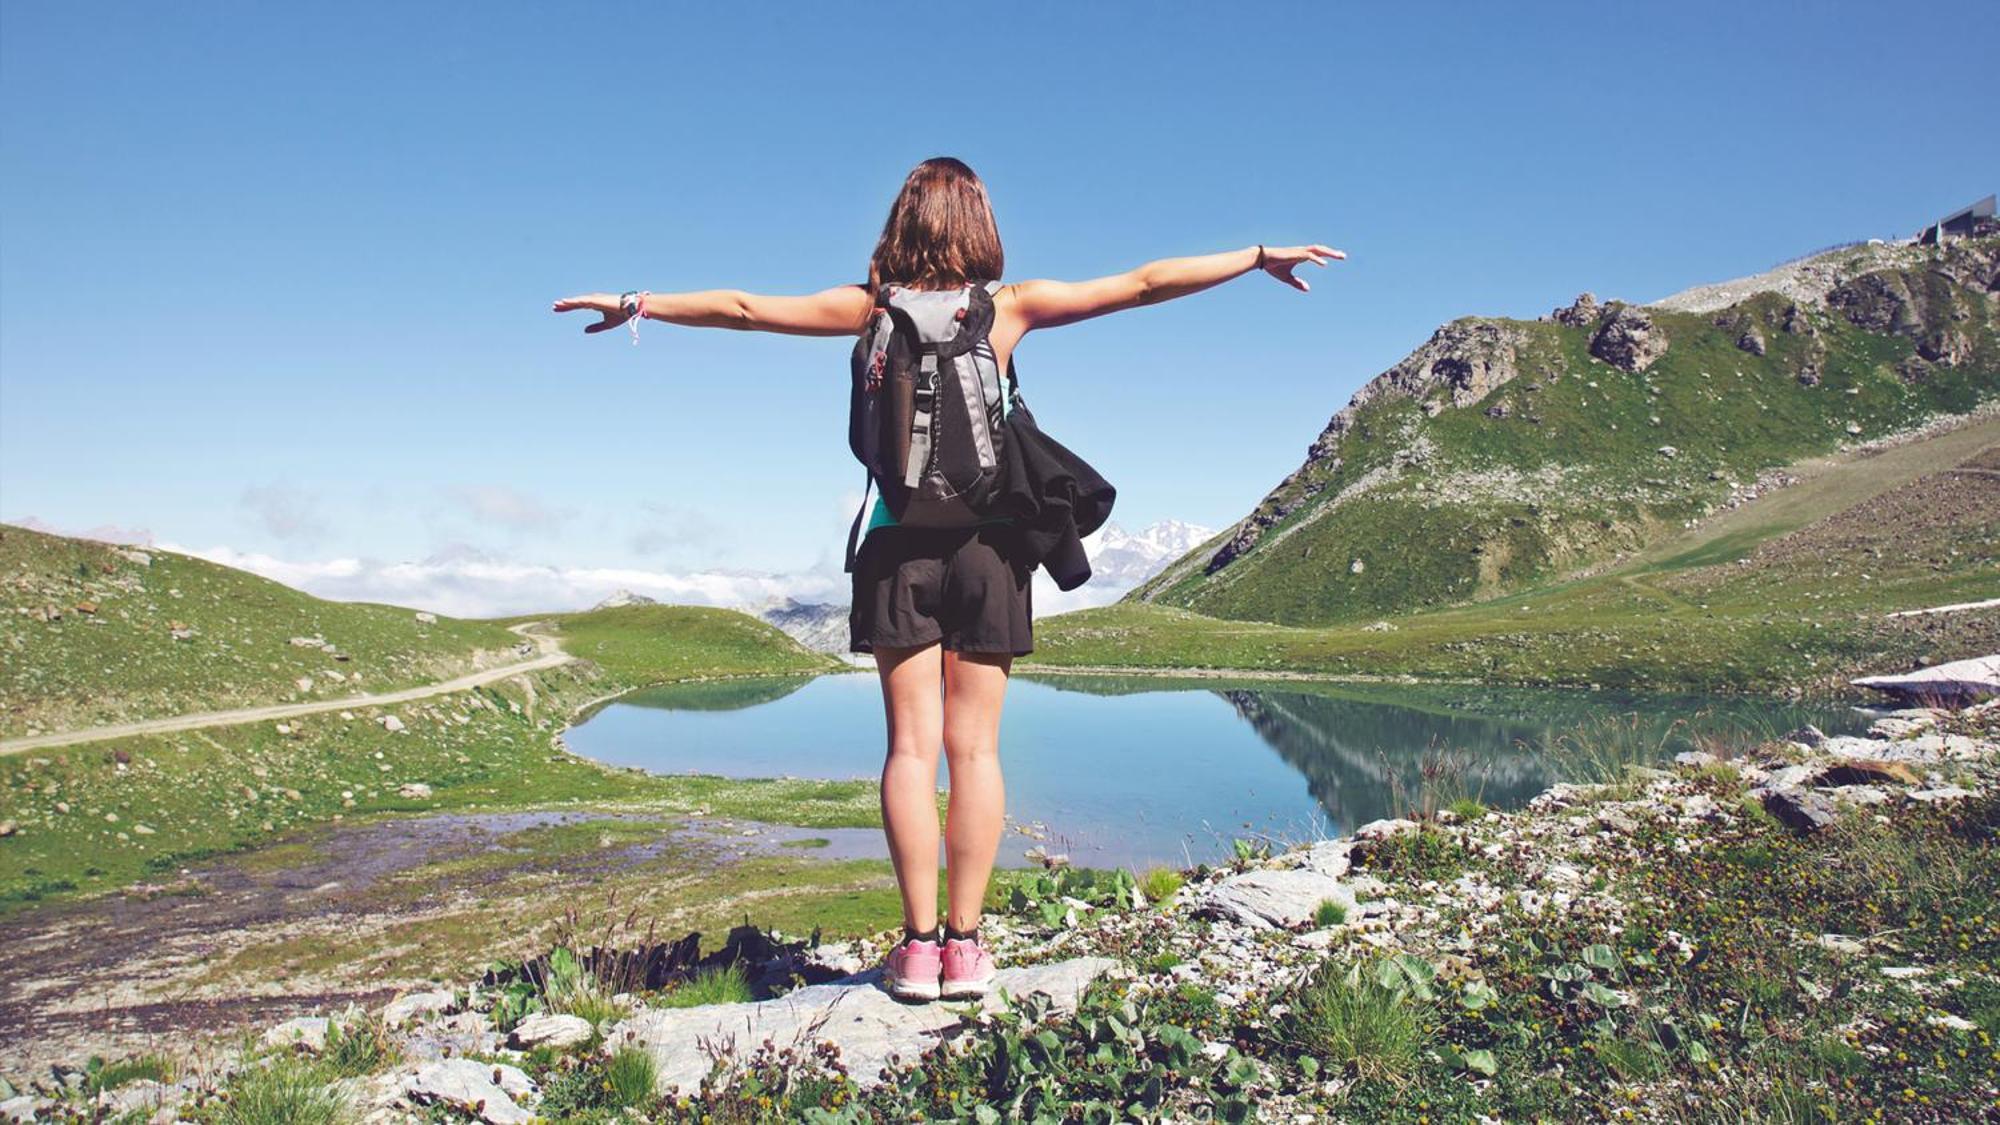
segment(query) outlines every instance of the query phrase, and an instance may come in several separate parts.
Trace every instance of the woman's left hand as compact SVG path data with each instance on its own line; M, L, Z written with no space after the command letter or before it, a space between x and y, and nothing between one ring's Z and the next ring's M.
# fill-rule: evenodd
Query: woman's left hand
M559 313L581 310L598 312L603 319L584 328L585 333L595 333L612 329L624 324L629 319L621 309L618 295L594 293L560 299L554 302L553 311Z

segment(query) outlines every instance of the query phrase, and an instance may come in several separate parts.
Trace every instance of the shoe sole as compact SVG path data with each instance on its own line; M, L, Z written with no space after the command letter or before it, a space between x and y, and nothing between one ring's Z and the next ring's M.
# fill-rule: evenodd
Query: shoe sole
M981 979L969 981L954 981L944 982L940 988L942 999L964 999L983 998L990 990L993 979L990 975Z
M889 991L893 997L904 1000L927 1001L940 999L940 985L934 982L928 984L916 982L898 982L890 986Z

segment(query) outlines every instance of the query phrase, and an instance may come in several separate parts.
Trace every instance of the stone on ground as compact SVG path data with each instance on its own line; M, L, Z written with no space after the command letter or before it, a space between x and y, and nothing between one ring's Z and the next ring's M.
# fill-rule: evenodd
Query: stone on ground
M510 1045L516 1049L529 1050L541 1045L559 1049L575 1046L588 1041L595 1030L588 1021L575 1015L538 1013L522 1020L513 1030L510 1036Z
M780 1049L795 1044L804 1047L823 1041L835 1044L851 1077L863 1087L876 1085L881 1070L893 1061L914 1062L963 1022L956 1003L901 1004L880 987L878 969L845 980L802 988L772 1000L681 1009L651 1009L618 1023L606 1035L606 1050L635 1045L650 1052L659 1066L659 1087L663 1093L692 1093L711 1068L710 1048L740 1060L748 1057L768 1038ZM997 972L991 993L978 1004L985 1011L999 1010L1001 993L1019 999L1036 992L1048 996L1057 1011L1072 1011L1087 985L1117 966L1112 958L1086 957L1042 965L1004 968Z
M405 994L393 1000L383 1009L382 1018L389 1027L397 1027L418 1017L445 1013L455 1004L455 995L448 990L430 990Z
M491 1125L524 1125L535 1116L521 1107L513 1098L533 1093L535 1088L524 1072L513 1066L457 1058L423 1064L405 1079L404 1088L409 1097L420 1104L440 1104L474 1114Z
M1887 693L1898 698L1920 702L1969 702L2000 695L2000 653L1947 663L1899 675L1870 676L1852 680L1853 684Z
M1227 918L1255 928L1295 928L1312 922L1321 903L1331 900L1352 911L1356 904L1352 889L1318 870L1303 867L1295 869L1269 869L1252 871L1224 879L1198 896L1196 910L1202 916Z

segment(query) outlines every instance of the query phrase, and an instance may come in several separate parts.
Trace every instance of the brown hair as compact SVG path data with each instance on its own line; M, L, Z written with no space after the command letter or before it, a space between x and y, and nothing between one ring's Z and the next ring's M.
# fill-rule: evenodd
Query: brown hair
M984 183L964 162L950 157L936 157L923 161L910 172L894 202L869 265L869 285L872 291L892 282L916 288L939 289L999 279L1004 271L1004 253Z

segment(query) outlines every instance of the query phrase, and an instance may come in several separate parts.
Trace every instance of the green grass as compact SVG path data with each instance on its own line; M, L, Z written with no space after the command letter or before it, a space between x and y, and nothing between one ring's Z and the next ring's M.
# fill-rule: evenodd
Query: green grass
M1329 961L1289 997L1290 1009L1272 1036L1294 1054L1309 1056L1362 1082L1383 1082L1397 1087L1415 1075L1434 1036L1434 1019L1426 1003L1382 983L1374 972L1358 963L1350 965Z
M1341 925L1347 921L1347 905L1337 900L1330 899L1320 903L1314 910L1314 925L1322 928Z
M541 615L513 620L547 621L566 652L593 662L627 687L700 678L810 674L838 670L845 666L833 658L809 651L775 627L740 612L703 607L666 605L639 605L570 614ZM763 680L759 686L781 685L783 681Z
M37 728L51 731L233 707L337 698L358 692L381 692L447 679L473 669L476 654L489 664L519 660L510 651L521 639L494 622L420 619L413 609L326 601L245 572L168 551L146 550L150 564L135 561L132 550L0 524L0 714L0 735L15 737ZM346 661L321 648L293 646L292 637L323 637ZM184 640L173 637L176 624L193 630ZM41 619L50 608L61 613L56 620Z
M740 965L731 965L723 969L702 969L690 979L651 1001L652 1006L666 1008L685 1008L727 1003L746 1003L755 999Z
M1217 618L1322 627L1428 611L1545 586L1582 567L1657 546L1728 497L1730 482L1752 482L1760 471L1829 453L1852 441L1850 423L1866 438L1880 437L1936 413L1962 413L2000 393L2000 342L1982 296L1963 294L1955 300L1978 350L1968 362L1906 382L1896 368L1915 353L1910 339L1867 332L1834 315L1816 313L1813 337L1782 332L1786 300L1764 293L1718 315L1651 314L1672 346L1647 372L1627 373L1588 355L1589 330L1545 322L1467 320L1448 330L1510 333L1517 376L1476 403L1453 408L1444 390L1431 392L1429 405L1388 392L1358 408L1334 455L1307 464L1259 506L1262 513L1288 509L1250 550L1213 575L1202 573L1221 536L1132 595ZM1677 560L1682 565L1725 563L1773 532L1767 528L1706 540ZM1764 357L1744 353L1734 344L1744 325L1755 323L1770 344ZM1820 383L1807 387L1798 376L1808 364L1819 370ZM1929 279L1917 264L1905 276ZM1779 512L1802 515L1786 500Z
M283 1052L251 1063L235 1075L226 1088L214 1118L223 1125L332 1125L347 1120L351 1109L348 1098L329 1081L338 1076L309 1056Z

